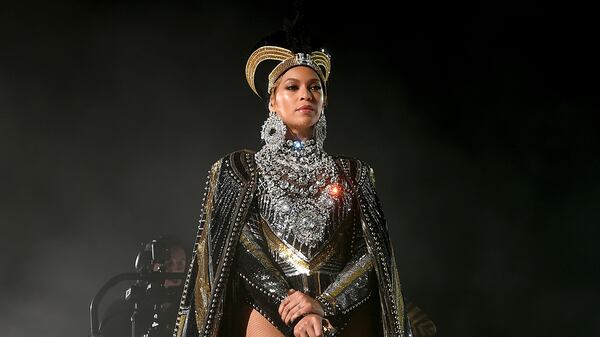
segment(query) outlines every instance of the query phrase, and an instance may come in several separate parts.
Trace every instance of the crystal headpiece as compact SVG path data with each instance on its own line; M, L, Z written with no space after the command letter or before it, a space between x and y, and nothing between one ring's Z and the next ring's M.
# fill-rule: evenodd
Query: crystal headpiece
M246 64L245 72L247 81L251 89L260 97L256 89L254 79L256 70L258 66L262 61L269 60L281 61L270 73L268 77L268 93L271 93L276 81L284 72L293 67L303 65L312 68L320 78L324 87L329 76L331 66L330 61L330 56L323 51L316 51L309 53L295 53L285 48L274 46L264 46L259 48L251 54Z

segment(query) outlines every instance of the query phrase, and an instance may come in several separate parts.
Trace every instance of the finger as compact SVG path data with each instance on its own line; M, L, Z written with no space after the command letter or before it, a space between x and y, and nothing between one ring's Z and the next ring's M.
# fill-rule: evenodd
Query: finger
M281 309L279 313L282 318L283 319L289 310L294 307L297 303L297 301L293 295L289 295L283 300L281 306L280 304Z
M320 320L319 318L317 324L314 324L313 327L315 333L315 337L321 337L324 335L323 330L321 318Z
M310 296L300 292L298 292L299 294L300 299L304 304L305 309L305 313L314 313L323 316L324 314L323 310L319 302Z
M282 314L285 309L287 305L289 305L291 298L290 300L289 296L285 298L281 301L278 311L281 316Z
M294 312L289 315L289 323L287 324L290 324L296 320L297 318L301 316L302 315L298 312L301 310L295 310Z
M290 301L284 306L284 307L280 316L283 321L286 322L286 319L297 304L296 302Z
M288 291L288 295L290 295L296 292L296 290L294 289L289 289Z
M300 291L294 291L293 295L288 295L285 300L285 302L282 307L280 313L279 311L280 316L284 322L286 322L286 318L298 308L294 309L299 303L303 303L304 307L308 302L307 298L311 298L306 295Z
M312 313L311 309L310 304L301 303L291 315L290 321L292 322L294 321L303 315Z
M290 309L287 314L284 318L284 321L288 324L290 324L293 320L293 318L292 318L297 311L301 308L301 304L297 302L296 306L295 306L291 308Z
M284 306L287 304L291 304L289 303L292 302L297 301L298 293L303 294L292 289L292 292L290 293L282 300L281 305Z
M309 337L316 337L314 333L314 325L312 321L309 321L309 324L306 325L306 331Z
M293 307L293 303L291 301L287 301L284 305L280 314L281 319L285 322L285 318L286 318L289 312Z
M309 327L305 326L305 328L300 331L302 332L301 335L303 337L309 337L308 331L313 330Z
M280 304L278 309L278 313L281 315L282 312L285 306L285 305L289 300L289 298L287 297L283 299Z
M278 313L281 314L281 311L285 302L285 297L280 303L279 307L278 308Z
M291 324L293 322L300 317L301 317L305 314L308 313L305 306L301 303L299 303L299 305L295 307L293 311L290 313L290 317L289 319Z
M300 321L294 328L294 336L297 337L301 337L302 335L303 328L304 324L304 322Z

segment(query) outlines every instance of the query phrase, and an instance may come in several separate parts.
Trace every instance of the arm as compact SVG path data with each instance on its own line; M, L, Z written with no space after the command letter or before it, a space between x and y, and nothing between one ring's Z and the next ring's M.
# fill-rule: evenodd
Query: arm
M373 267L374 262L372 257L367 248L359 223L355 223L354 230L355 234L353 252L351 258L332 284L329 285L322 294L317 297L325 312L324 317L329 320L335 328L345 322L348 314L367 300L371 295L376 279Z
M282 331L289 329L281 319L278 313L278 308L282 300L287 296L290 286L284 277L282 272L278 269L267 254L266 244L260 228L260 216L256 210L252 210L248 221L242 230L240 238L239 246L237 250L237 271L247 293L251 298L255 308Z

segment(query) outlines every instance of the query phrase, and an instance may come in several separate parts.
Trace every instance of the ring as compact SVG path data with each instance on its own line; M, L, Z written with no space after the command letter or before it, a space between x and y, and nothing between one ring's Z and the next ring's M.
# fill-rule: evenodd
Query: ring
M323 332L325 333L334 332L337 330L333 326L328 319L323 318L322 322Z

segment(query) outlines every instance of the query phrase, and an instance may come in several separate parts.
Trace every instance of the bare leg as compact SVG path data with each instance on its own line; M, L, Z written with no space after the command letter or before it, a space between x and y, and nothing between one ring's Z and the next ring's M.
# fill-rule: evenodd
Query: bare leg
M244 319L241 322L245 322L247 316L247 323L244 336L247 337L284 337L284 335L263 316L257 311L246 305L242 310Z

